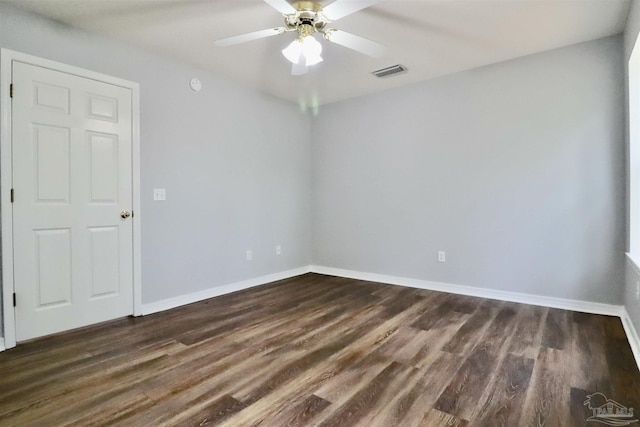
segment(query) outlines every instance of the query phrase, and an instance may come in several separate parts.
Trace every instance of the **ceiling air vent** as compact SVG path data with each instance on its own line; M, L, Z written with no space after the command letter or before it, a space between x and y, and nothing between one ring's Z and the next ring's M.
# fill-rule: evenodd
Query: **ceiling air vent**
M399 64L398 64L391 66L371 72L373 73L372 74L380 78L385 77L399 73L404 72L407 70L405 67Z

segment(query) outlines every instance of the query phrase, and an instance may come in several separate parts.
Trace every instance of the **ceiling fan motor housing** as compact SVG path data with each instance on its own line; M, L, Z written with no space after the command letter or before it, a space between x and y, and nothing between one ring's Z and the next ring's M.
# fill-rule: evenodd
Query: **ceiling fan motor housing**
M296 10L297 12L293 14L285 15L285 24L288 29L292 30L296 29L306 35L312 34L313 32L321 30L327 25L327 19L321 14L322 6L316 3L309 1L299 1L292 5Z

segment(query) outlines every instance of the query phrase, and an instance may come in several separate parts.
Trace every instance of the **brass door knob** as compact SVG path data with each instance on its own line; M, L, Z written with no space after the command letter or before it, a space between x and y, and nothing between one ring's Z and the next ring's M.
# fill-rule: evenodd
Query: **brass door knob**
M125 219L131 216L131 213L128 211L122 211L120 215L121 217L121 218Z

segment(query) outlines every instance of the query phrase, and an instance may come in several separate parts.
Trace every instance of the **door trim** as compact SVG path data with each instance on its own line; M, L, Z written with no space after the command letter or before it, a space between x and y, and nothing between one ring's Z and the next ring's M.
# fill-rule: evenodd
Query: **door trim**
M12 79L12 62L17 61L74 75L130 89L132 93L132 175L133 245L133 316L142 316L141 249L141 221L142 217L140 197L140 115L139 84L122 79L73 66L2 48L0 52L0 193L2 262L2 289L4 344L7 349L16 346L16 335L15 312L13 305L14 279L13 236L13 217L10 190L12 186L12 129L11 102L9 89Z

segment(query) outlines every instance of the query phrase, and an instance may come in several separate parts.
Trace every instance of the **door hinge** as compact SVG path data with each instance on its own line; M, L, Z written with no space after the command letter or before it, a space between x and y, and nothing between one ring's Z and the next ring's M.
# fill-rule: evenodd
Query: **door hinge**
M14 203L14 190L15 189L11 188L10 193L10 199L11 203Z
M16 307L16 294L14 291L13 296L13 307Z
M134 216L134 212L132 209L131 214L132 219Z
M12 82L10 85L10 98L13 98L14 88L14 86Z

